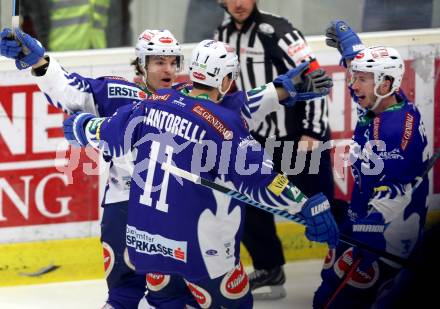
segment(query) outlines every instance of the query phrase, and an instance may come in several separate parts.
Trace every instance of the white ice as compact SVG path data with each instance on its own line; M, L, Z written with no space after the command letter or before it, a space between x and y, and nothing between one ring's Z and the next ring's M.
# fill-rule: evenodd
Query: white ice
M0 288L0 309L57 309L61 308L66 309L97 309L102 307L106 298L106 287L105 280L88 280L84 281L66 282L48 284L6 287ZM307 260L309 261L291 262L285 265L285 270L287 279L285 287L287 291L287 297L279 300L265 301L255 301L254 306L255 309L272 309L311 308L313 294L320 282L319 274L322 264L322 260Z

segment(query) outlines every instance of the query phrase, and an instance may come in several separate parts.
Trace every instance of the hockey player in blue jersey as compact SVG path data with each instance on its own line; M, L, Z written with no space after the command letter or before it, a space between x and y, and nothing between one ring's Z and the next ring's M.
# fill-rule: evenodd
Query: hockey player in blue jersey
M78 74L66 72L53 57L43 55L44 51L37 41L17 30L17 36L21 42L19 43L11 34L11 30L5 28L2 33L1 48L2 55L16 60L16 66L20 69L32 66L33 80L46 95L49 103L69 113L80 111L90 112L99 116L110 116L120 106L135 103L153 94L156 89L169 88L174 82L177 73L182 67L183 57L179 44L172 34L166 30L145 30L139 37L136 47L136 70L143 79L142 84L134 84L119 77L108 76L96 79L86 78ZM137 307L137 300L143 296L145 289L145 277L134 274L125 247L125 229L130 177L129 157L111 159L109 172L110 176L103 201L103 217L101 223L101 239L108 263L106 269L106 278L109 290L108 307L121 308ZM253 122L258 123L266 114L279 108L278 99L288 97L282 87L276 89L272 83L255 90L249 91L249 105L243 106L242 113L251 126ZM330 82L322 72L307 80L303 87L318 90L327 88ZM22 52L22 44L31 52L25 56ZM189 85L175 85L175 89L183 89Z
M157 95L134 106L121 107L111 118L97 118L92 114L83 113L75 115L65 121L65 137L83 146L90 144L113 156L119 156L135 147L137 153L131 183L126 239L130 257L139 273L152 273L157 282L154 289L149 288L146 298L151 306L159 308L182 308L185 302L184 293L186 286L190 289L201 308L252 308L252 297L249 291L248 278L239 259L239 245L241 234L243 207L238 203L218 203L219 196L211 190L171 175L163 166L172 165L200 175L213 181L220 181L264 204L285 209L304 218L307 222L306 235L310 240L326 242L332 247L336 246L338 233L325 196L319 194L308 199L282 175L274 173L267 155L250 135L247 122L239 111L248 99L243 92L225 95L238 73L238 59L232 49L222 42L207 40L202 42L194 49L189 73L195 87L188 93L171 89L157 90Z
M16 37L12 36L10 29L4 29L1 35L1 55L15 59L18 70L32 66L32 79L45 94L49 103L69 114L79 111L89 112L99 116L110 116L121 106L138 102L155 92L156 89L171 87L183 65L183 54L179 43L168 30L151 30L147 29L140 34L135 49L136 59L134 63L137 72L142 78L141 84L135 84L117 76L107 76L95 79L87 78L75 73L68 73L54 58L44 54L44 50L37 41L16 29ZM131 174L129 164L131 159L128 154L127 157L115 159L107 158L109 162L109 177L104 197L102 202L103 216L101 222L101 240L104 252L106 278L109 296L105 308L137 308L139 301L144 296L146 280L144 275L136 275L129 260L125 242L126 217ZM21 45L25 46L30 52L27 56L23 54ZM175 87L183 88L183 84Z
M421 235L427 211L426 200L428 192L428 178L415 190L410 183L423 173L429 154L425 132L419 111L415 105L408 101L400 87L404 72L404 61L395 49L388 47L379 47L365 48L359 38L344 21L334 21L327 30L327 45L338 48L342 56L341 63L347 67L350 78L350 90L357 105L359 118L355 129L350 152L350 161L355 182L349 206L344 218L339 223L340 230L358 240L378 249L407 259ZM314 308L370 308L385 284L390 284L401 266L382 257L340 243L335 249L330 249L325 261L321 275L323 280L314 297Z

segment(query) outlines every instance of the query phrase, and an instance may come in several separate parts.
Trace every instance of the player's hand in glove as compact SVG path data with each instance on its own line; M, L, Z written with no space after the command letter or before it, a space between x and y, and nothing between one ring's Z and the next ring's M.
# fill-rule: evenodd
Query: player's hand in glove
M8 28L4 28L0 35L1 36L0 49L1 55L15 60L16 67L20 70L25 69L37 63L43 56L45 52L44 48L39 41L18 29L14 29L14 31Z
M375 187L373 191L373 195L368 204L376 210L380 212L383 216L386 224L391 221L399 215L411 201L412 195L412 184L403 184L387 182L381 182Z
M357 240L379 250L384 251L386 246L386 242L384 237L384 233L386 225L383 218L381 214L377 212L373 212L365 218L359 219L354 222L352 226L352 237ZM358 247L353 247L353 260L360 259L360 262L358 266L358 269L365 272L369 269L374 261L378 259L377 255L366 250L363 250Z
M305 74L309 67L309 62L304 62L298 66L279 76L273 81L275 87L281 87L285 89L289 96L288 98L280 102L282 104L286 106L291 107L295 105L297 101L304 101L327 95L331 87L333 86L332 79L326 75L326 72L322 69L318 69L310 73Z
M84 147L89 143L85 132L85 128L88 122L92 119L96 117L95 115L88 113L76 113L64 120L63 125L65 139L72 145L78 147Z
M306 229L305 234L308 239L312 241L328 243L329 247L332 248L336 247L338 240L339 230L330 210L330 205L326 197L321 193L320 193L308 198L298 215L306 221Z
M332 21L330 26L326 30L326 44L331 47L337 48L342 56L341 63L346 67L348 61L352 60L360 50L365 49L365 47L362 42L358 36L345 22L340 20L335 20L337 21Z

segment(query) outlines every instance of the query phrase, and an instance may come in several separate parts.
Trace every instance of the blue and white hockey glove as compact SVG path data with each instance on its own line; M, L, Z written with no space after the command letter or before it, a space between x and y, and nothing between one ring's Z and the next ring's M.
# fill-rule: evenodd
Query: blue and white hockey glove
M352 60L356 55L359 51L365 49L365 47L362 42L358 36L344 21L340 20L331 21L331 25L327 29L325 34L327 38L326 39L326 44L331 47L337 48L342 56L340 63L347 67L347 60Z
M411 202L412 196L412 184L404 184L385 182L380 182L374 189L373 195L368 204L370 207L374 207L374 211L375 210L381 213L386 223L390 222L400 214L406 207Z
M304 101L327 95L329 93L329 89L333 86L332 79L326 75L325 71L321 69L318 69L308 74L305 73L309 67L309 62L304 62L298 66L279 76L272 83L277 87L283 87L289 95L289 98L279 102L287 107L291 107L295 105L297 101Z
M20 70L25 69L37 63L43 56L45 52L44 48L39 41L30 36L19 29L18 28L13 31L8 28L4 28L1 33L0 51L2 56L9 58L15 59L16 67Z
M321 192L309 198L305 203L302 209L298 215L302 217L306 222L306 229L305 234L308 239L312 241L329 243L328 244L331 249L337 246L339 231L336 223L330 210L330 205L326 197Z
M374 212L366 217L355 221L352 226L352 237L357 240L379 250L384 251L386 246L386 242L384 237L384 233L386 225L383 218L381 214L377 212ZM366 250L363 250L357 247L353 247L353 260L360 258L361 260L358 266L359 270L366 272L371 266L374 261L378 259L378 256Z
M92 119L96 117L95 115L88 113L80 113L78 112L64 120L63 124L64 132L65 139L73 146L80 147L84 147L89 143L85 132L85 128L88 122Z

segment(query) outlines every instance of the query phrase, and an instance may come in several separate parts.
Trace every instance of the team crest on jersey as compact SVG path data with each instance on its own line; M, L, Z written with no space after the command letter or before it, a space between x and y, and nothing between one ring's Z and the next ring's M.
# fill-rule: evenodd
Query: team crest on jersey
M212 298L208 291L207 291L201 287L185 280L185 282L190 291L194 297L201 308L210 308L210 307L212 303Z
M365 272L358 269L354 272L348 282L348 284L356 288L363 289L369 288L374 285L377 281L379 277L379 267L376 261L372 263L370 268ZM353 260L353 248L349 248L337 260L334 265L334 270L337 276L341 278L350 271Z
M104 267L106 278L108 277L112 270L114 266L115 261L114 252L110 245L105 242L102 242L103 252L104 263Z
M249 290L249 280L241 262L238 265L224 276L220 286L220 290L223 296L230 299L238 299L244 296Z
M267 23L261 23L259 26L259 31L262 33L269 34L273 34L275 31L274 27L271 25Z
M148 273L146 277L146 281L148 289L156 292L161 290L165 287L167 286L170 281L170 275L166 275L159 273Z
M222 121L215 115L209 110L203 106L199 104L196 104L191 111L208 122L208 124L216 130L224 139L228 140L232 140L233 136L233 132L229 129L223 121Z

